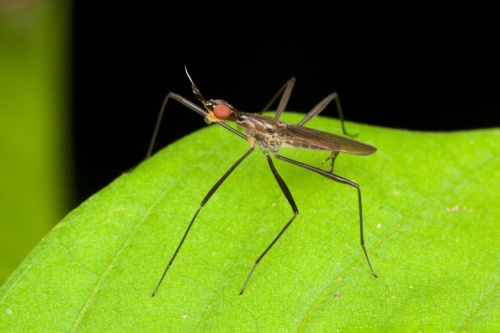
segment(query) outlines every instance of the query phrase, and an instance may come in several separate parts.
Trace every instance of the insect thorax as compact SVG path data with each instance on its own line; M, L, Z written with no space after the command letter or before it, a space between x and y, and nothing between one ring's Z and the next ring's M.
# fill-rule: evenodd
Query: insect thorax
M284 124L272 118L256 114L241 113L239 118L236 124L244 130L248 136L252 137L260 148L265 152L271 152L276 154L281 144L283 128Z
M265 152L271 152L276 155L281 144L281 141L274 139L272 135L267 134L263 134L259 132L251 131L251 133L246 133L251 136L255 139L255 140L260 149L261 149Z

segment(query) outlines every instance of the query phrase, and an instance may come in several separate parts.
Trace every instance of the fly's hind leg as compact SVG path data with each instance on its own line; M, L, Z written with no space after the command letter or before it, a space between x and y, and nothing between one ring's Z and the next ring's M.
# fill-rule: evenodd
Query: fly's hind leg
M338 156L338 152L332 152L331 155L326 158L318 167L319 168L320 168L326 163L330 160L330 166L327 172L331 174L333 174L334 167L334 163L337 156Z

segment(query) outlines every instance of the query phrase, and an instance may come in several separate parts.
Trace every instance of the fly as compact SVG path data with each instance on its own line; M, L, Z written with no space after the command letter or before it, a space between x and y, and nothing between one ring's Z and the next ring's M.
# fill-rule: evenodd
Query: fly
M321 112L331 101L335 100L344 134L348 135L345 129L342 111L337 93L331 93L321 101L297 124L292 124L279 121L288 101L295 82L293 77L285 83L264 109L265 110L282 94L281 99L274 118L258 114L242 112L223 100L217 99L205 99L185 68L186 73L191 84L194 95L202 104L204 109L187 99L171 91L164 99L158 118L152 140L147 153L147 158L151 155L163 114L169 99L173 99L202 116L207 124L216 123L237 135L247 140L250 147L225 173L215 184L205 196L191 220L181 240L163 273L151 296L155 296L170 267L173 263L189 232L196 218L205 204L234 170L254 151L256 146L261 149L277 182L293 211L293 215L273 240L255 261L240 291L242 296L253 273L260 262L296 218L299 212L290 190L276 169L272 160L271 155L278 159L314 172L336 182L348 185L355 188L358 194L360 233L360 243L372 275L378 279L371 265L367 251L364 244L361 191L359 185L355 182L342 177L333 172L335 159L340 152L359 155L369 155L376 151L375 147L352 139L302 126ZM291 148L324 151L331 153L318 168L280 155L279 148ZM224 121L232 121L246 133L244 134L224 123ZM321 166L330 160L330 165L327 171L323 170Z

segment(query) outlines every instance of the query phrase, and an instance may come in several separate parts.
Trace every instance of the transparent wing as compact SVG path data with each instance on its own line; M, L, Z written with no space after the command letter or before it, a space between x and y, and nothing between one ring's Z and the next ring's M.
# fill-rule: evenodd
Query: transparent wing
M322 131L304 127L299 125L287 124L286 129L282 132L284 147L288 146L295 148L302 149L334 151L360 155L368 155L375 152L376 148L370 145L348 138Z

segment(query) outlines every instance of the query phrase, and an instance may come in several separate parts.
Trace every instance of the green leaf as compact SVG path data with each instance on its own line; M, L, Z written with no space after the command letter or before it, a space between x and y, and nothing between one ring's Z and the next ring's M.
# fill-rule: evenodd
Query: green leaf
M46 236L0 290L0 331L56 331L185 332L200 331L255 332L325 331L416 332L500 331L498 224L500 219L498 181L500 177L500 129L491 129L445 133L412 132L347 123L348 130L359 134L357 139L377 147L379 151L369 156L339 155L334 172L358 183L362 191L366 245L378 280L371 275L359 243L359 228L356 190L276 159L276 167L288 185L301 213L255 270L243 296L239 292L254 262L293 214L262 156L258 150L241 164L219 189L201 211L155 298L150 296L200 202L211 187L249 147L244 140L215 125L197 132L169 146L130 172L123 175L72 212ZM283 149L281 154L317 166L328 154ZM338 120L318 117L307 124L311 127L338 133ZM301 115L286 113L284 121L297 122Z
M70 2L62 0L48 1L21 1L11 0L0 2L0 274L0 285L4 282L29 252L39 241L69 209L73 200L70 169L69 94L69 34Z

